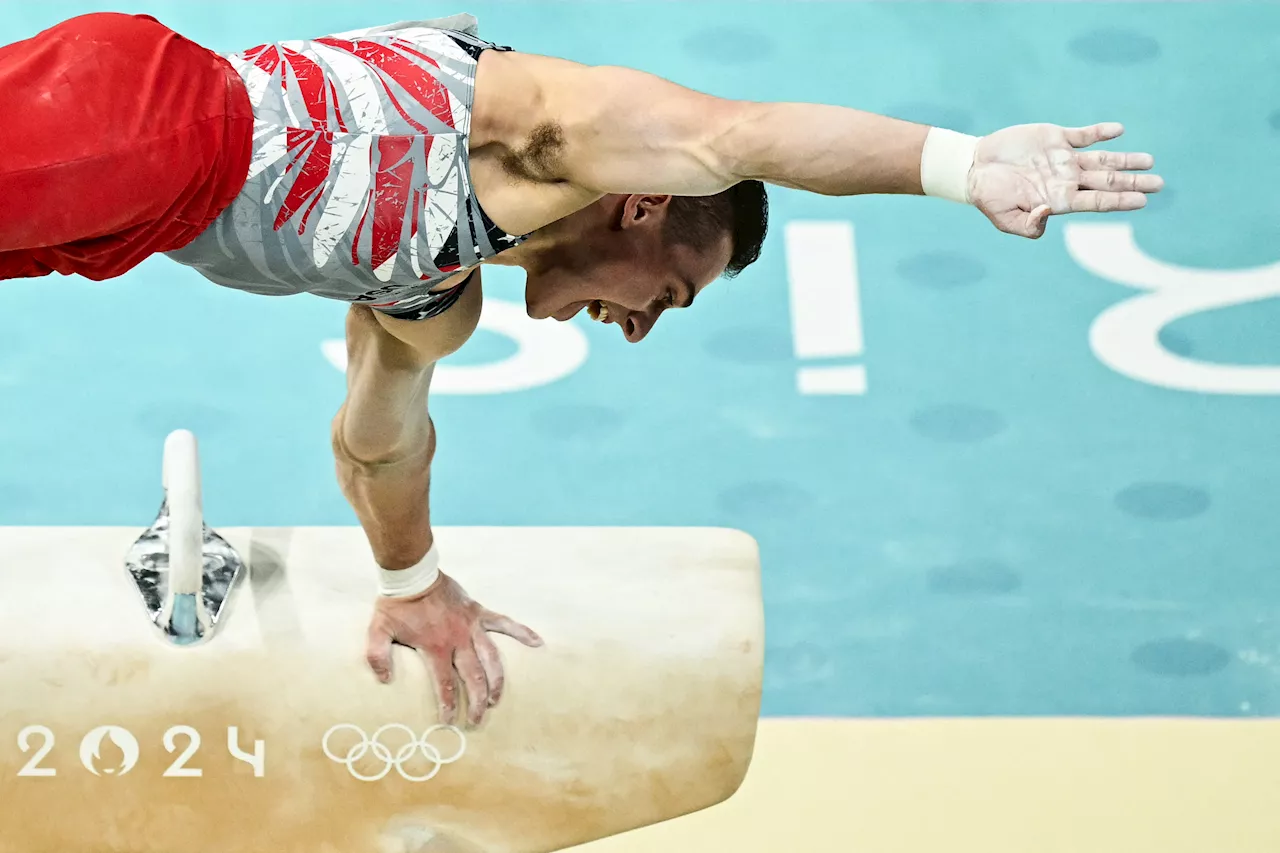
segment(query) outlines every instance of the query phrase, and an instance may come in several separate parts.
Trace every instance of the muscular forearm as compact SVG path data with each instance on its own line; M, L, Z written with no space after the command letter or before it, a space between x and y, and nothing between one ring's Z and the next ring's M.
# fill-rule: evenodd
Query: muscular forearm
M344 439L345 408L334 422L333 443L338 479L343 493L355 512L367 536L376 561L383 569L394 570L407 568L419 562L433 544L429 506L430 468L435 449L434 429L422 442L419 451L384 459L361 459L372 454L354 454Z
M394 570L408 568L421 560L433 543L429 505L430 467L435 448L434 432L424 443L422 450L407 457L385 460L365 461L358 458L343 443L340 429L334 429L334 449L338 478L343 493L355 512L367 536L376 561L383 569Z
M830 196L869 194L922 194L921 157L929 127L843 107L808 104L739 104L738 117L712 145L736 180L753 179Z

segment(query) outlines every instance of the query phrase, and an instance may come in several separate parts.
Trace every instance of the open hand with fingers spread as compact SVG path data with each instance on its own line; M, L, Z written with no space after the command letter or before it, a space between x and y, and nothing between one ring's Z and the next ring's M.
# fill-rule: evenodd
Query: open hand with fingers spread
M1104 123L1081 128L1065 128L1049 124L1032 124L1010 127L981 138L977 143L968 177L968 197L1001 231L1034 239L1043 235L1049 215L1083 212L1133 211L1145 207L1147 194L1158 192L1163 187L1163 178L1146 172L1155 165L1151 154L1081 149L1121 136L1124 130L1119 123Z
M368 635L367 662L380 681L388 684L393 676L392 655L393 643L416 649L423 657L434 682L440 710L440 723L455 724L458 715L460 681L466 693L466 723L472 726L479 725L489 709L497 705L503 693L505 675L499 650L487 634L493 632L505 634L530 647L542 647L543 640L529 628L505 616L488 610L470 598L460 585L442 572L438 581L426 592L414 598L379 597Z

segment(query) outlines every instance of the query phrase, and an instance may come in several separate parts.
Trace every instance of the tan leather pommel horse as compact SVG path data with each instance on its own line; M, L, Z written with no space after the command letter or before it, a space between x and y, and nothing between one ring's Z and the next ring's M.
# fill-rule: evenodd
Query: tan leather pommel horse
M479 600L536 628L547 644L532 650L497 636L507 669L507 694L476 731L439 727L432 684L412 649L396 648L396 680L379 685L364 662L364 639L377 590L375 565L359 528L235 528L216 533L203 527L195 438L186 432L166 444L166 507L145 536L130 528L0 528L0 828L0 853L540 853L569 847L703 809L729 797L743 780L753 750L762 684L763 623L757 546L745 533L721 529L441 528L436 531L446 568Z

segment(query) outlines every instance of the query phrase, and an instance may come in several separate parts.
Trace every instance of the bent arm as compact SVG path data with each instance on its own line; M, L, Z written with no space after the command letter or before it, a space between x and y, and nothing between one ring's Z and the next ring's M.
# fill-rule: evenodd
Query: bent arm
M340 487L363 527L378 565L387 570L401 570L415 565L426 555L433 542L429 506L430 469L436 446L434 427L427 409L427 396L434 364L386 332L367 308L353 306L347 317L348 395L333 422L331 437Z
M347 398L333 422L332 442L340 485L368 537L375 559L383 569L397 571L417 565L433 545L429 500L430 470L436 448L436 434L428 408L428 396L435 363L458 349L470 337L478 323L482 297L481 272L476 269L466 290L455 305L438 317L413 322L391 318L361 306L353 306L348 313L346 331L348 353Z
M760 103L722 99L699 93L646 73L624 68L583 66L562 60L523 56L537 80L546 119L560 129L562 137L546 178L565 181L599 193L667 193L677 195L710 195L750 178L825 195L842 196L872 193L921 194L920 162L929 127L844 107L796 103Z

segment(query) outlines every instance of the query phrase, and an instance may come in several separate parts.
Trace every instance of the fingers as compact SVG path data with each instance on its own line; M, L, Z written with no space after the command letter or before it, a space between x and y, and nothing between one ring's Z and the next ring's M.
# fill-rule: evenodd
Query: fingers
M1085 127L1064 129L1067 142L1075 148L1084 148L1100 142L1117 138L1123 134L1124 130L1122 123L1101 123Z
M467 711L466 715L468 726L479 726L488 710L497 705L502 695L505 684L505 675L499 651L493 642L482 631L477 633L472 646L460 646L454 651L451 662L429 656L438 695L441 699L441 721L452 725L456 718L458 705L457 682L453 675L455 671L460 678L466 693Z
M1029 212L1015 209L997 214L990 218L993 224L1002 232L1031 239L1037 239L1045 233L1048 219L1052 211L1048 205L1040 205Z
M1071 212L1112 212L1137 210L1146 206L1148 196L1143 192L1113 192L1088 190L1075 193L1071 201Z
M501 614L487 611L482 615L480 622L482 628L486 631L504 634L515 639L526 646L535 648L543 646L543 639L529 628Z
M421 651L433 680L438 701L440 722L447 725L453 725L457 718L457 685L454 673L453 655L446 651L427 652Z
M487 635L481 632L474 640L475 648L480 664L483 668L488 688L488 707L493 707L497 705L501 698L505 684L505 675L500 654L495 644L489 639Z
M499 696L503 682L501 664L496 647L481 633L484 642L473 649L468 646L461 646L451 652L443 649L433 652L420 650L433 682L438 702L439 722L451 726L457 723L459 704L459 676L465 690L467 705L466 720L468 725L475 726L480 724L488 708L496 704L498 698L489 685L496 684Z
M467 694L467 721L470 726L479 726L490 703L488 683L485 671L475 650L470 647L460 647L454 654L454 666L461 677Z
M1050 205L1041 205L1025 216L1023 235L1031 239L1037 239L1045 233L1048 219L1052 212Z
M1163 187L1164 181L1159 175L1137 174L1115 171L1083 171L1079 178L1079 187L1083 190L1097 190L1115 193L1133 192L1142 193L1156 193Z
M1075 155L1078 167L1083 171L1115 170L1124 171L1145 171L1154 167L1154 157L1146 153L1129 153L1105 151L1087 151Z
M390 634L373 625L368 636L366 650L366 662L380 683L387 684L391 682L393 676L392 655L393 642Z

